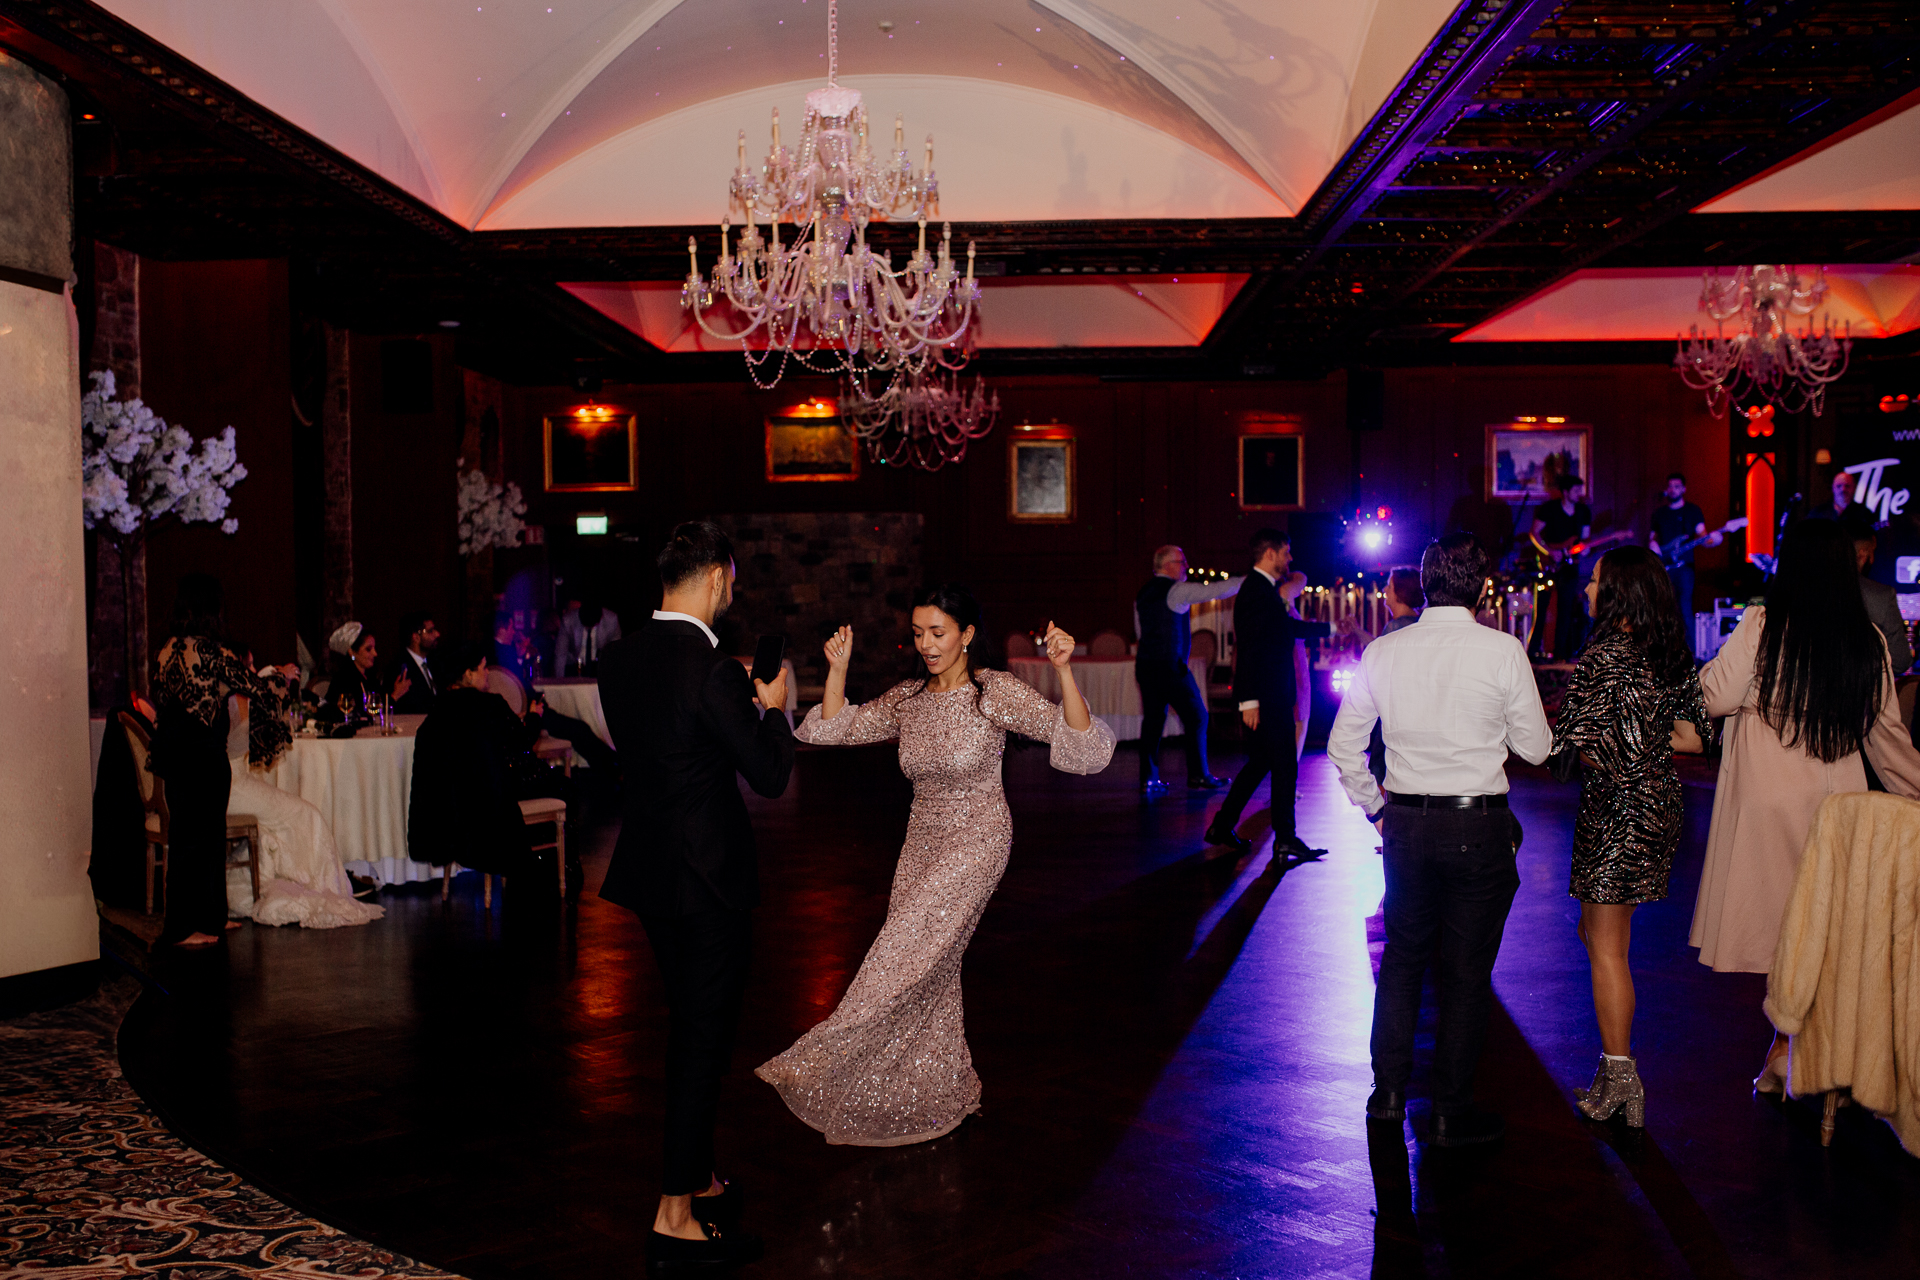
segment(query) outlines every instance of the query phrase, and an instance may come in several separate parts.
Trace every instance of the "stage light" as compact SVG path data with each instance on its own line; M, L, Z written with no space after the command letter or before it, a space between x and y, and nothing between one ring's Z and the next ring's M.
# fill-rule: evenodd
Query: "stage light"
M1384 536L1378 528L1369 528L1362 535L1362 544L1369 549L1378 549L1384 545L1385 541Z
M1343 696L1350 686L1354 669L1350 666L1339 666L1332 669L1330 676L1331 690L1335 696Z
M609 517L603 514L582 514L576 516L576 534L582 536L603 536L609 533Z

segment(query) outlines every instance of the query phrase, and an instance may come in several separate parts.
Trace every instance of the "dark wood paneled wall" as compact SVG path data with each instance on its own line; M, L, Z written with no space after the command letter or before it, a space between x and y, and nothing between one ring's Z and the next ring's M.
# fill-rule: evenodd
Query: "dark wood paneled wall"
M229 624L235 635L254 644L259 661L286 662L294 655L293 522L293 441L290 403L288 278L284 260L180 263L143 259L140 268L140 336L143 397L156 413L201 439L233 425L239 456L249 475L233 489L229 514L239 520L239 531L229 537L212 525L165 525L150 540L148 559L149 638L155 648L165 640L179 576L192 571L214 572L224 584Z
M1462 525L1499 537L1516 513L1486 501L1486 426L1524 415L1559 416L1594 427L1592 494L1598 532L1627 525L1643 537L1656 491L1672 468L1689 472L1695 498L1714 522L1728 515L1728 430L1662 366L1391 370L1386 376L1384 429L1349 433L1344 374L1316 382L1163 383L1041 377L998 380L1002 422L960 465L929 474L868 466L850 483L771 483L765 477L763 421L772 411L836 389L831 382L792 378L770 393L742 383L607 387L593 398L637 413L641 444L640 487L629 494L545 494L540 419L587 400L562 389L507 389L502 401L504 474L520 484L548 543L497 557L496 585L516 573L592 574L618 610L643 614L657 596L651 557L674 522L695 516L802 511L916 511L925 517L924 565L929 576L965 578L983 600L991 638L1055 621L1081 634L1130 627L1130 604L1156 545L1180 541L1196 565L1241 570L1250 530L1295 517L1239 509L1235 438L1246 413L1291 414L1303 425L1308 509L1343 513L1358 505L1390 505L1409 560L1427 536ZM180 572L209 568L226 580L234 628L279 660L289 656L296 613L287 272L283 262L143 263L142 323L147 399L200 436L233 422L250 476L235 492L236 538L205 527L167 530L154 540L151 611L160 636ZM443 630L456 636L468 601L455 530L455 467L466 422L461 376L448 339L433 336L431 409L391 413L383 403L381 337L352 336L354 614L395 650L397 615L415 606L438 612ZM1078 438L1078 518L1069 525L1017 525L1007 519L1007 427L1023 422L1071 424ZM617 536L579 540L570 531L578 511L606 511ZM1702 598L1713 592L1725 551L1703 554Z

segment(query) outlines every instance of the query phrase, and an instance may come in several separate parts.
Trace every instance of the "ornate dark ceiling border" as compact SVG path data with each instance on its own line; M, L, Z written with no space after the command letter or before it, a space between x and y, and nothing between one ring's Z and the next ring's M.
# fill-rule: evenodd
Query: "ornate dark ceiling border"
M1449 125L1472 98L1567 0L1466 0L1404 77L1301 211L1299 221L1321 249L1337 240L1351 222Z
M134 27L87 0L0 0L0 21L9 22L98 70L125 80L139 80L174 109L217 136L237 134L256 147L264 148L290 164L450 247L462 246L470 233L453 220L258 103Z

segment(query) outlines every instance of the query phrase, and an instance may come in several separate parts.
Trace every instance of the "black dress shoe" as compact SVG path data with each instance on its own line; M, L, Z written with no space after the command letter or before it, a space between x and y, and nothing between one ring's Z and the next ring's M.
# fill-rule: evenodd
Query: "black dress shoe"
M1435 1146L1449 1148L1496 1142L1504 1136L1504 1121L1497 1113L1475 1110L1452 1115L1436 1114L1432 1120L1430 1140Z
M1365 1112L1369 1121L1403 1122L1405 1116L1405 1099L1403 1091L1375 1088L1367 1100Z
M654 1276L671 1276L721 1274L761 1258L763 1246L759 1237L737 1229L728 1229L709 1223L702 1223L709 1239L699 1241L683 1239L650 1230L645 1250L648 1272Z
M691 1203L692 1215L704 1224L719 1226L723 1229L736 1227L740 1220L744 1204L744 1194L729 1182L722 1180L723 1193L716 1196L693 1196Z
M1189 776L1186 783L1187 789L1197 791L1216 791L1229 786L1228 780L1212 775Z
M1208 844L1231 847L1239 852L1248 852L1252 847L1252 843L1229 827L1223 827L1215 823L1206 829L1203 837Z
M1284 856L1294 860L1315 860L1326 857L1329 850L1310 848L1297 835L1281 838L1276 838L1274 847L1276 856Z

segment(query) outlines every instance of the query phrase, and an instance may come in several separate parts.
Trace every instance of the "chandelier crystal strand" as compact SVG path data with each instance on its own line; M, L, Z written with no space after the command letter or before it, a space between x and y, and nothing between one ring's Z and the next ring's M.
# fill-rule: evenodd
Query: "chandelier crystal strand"
M954 264L950 225L944 224L936 254L927 252L926 224L939 213L939 187L933 167L933 137L926 138L924 167L916 170L906 145L903 118L896 116L892 152L883 162L873 151L861 92L837 84L837 2L829 0L828 85L808 94L797 154L783 145L778 108L773 113L770 147L758 170L749 166L745 130L738 136L737 165L729 184L729 213L720 223L720 253L709 282L699 269L697 240L689 238L690 269L680 300L706 333L723 341L741 342L752 380L763 389L777 384L792 359L813 373L844 375L883 373L890 383L925 371L931 358L965 338L979 295L971 243L964 278ZM900 214L918 221L917 249L904 267L895 271L890 253L874 253L864 240L867 226ZM791 229L783 244L782 223Z
M845 420L874 462L890 466L909 466L929 471L963 460L970 442L989 434L1000 409L997 392L989 398L983 380L976 376L970 389L961 385L959 374L969 355L962 349L953 355L945 353L900 377L877 395L870 393L859 373L844 377L841 405Z
M1851 350L1850 324L1843 324L1837 337L1829 316L1817 331L1810 319L1798 334L1790 328L1790 316L1810 316L1823 305L1828 288L1822 266L1809 281L1788 265L1762 265L1738 268L1724 279L1717 267L1703 273L1699 307L1716 325L1710 336L1694 324L1678 342L1673 364L1689 388L1705 391L1711 413L1722 418L1730 401L1762 400L1793 413L1808 407L1817 415L1821 412L1826 386L1845 374ZM1725 330L1728 321L1737 321L1741 329L1729 337Z

